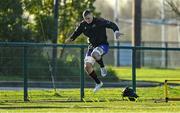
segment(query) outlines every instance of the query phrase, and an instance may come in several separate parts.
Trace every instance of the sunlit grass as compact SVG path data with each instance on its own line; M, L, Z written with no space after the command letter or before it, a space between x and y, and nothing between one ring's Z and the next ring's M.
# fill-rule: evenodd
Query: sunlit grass
M136 80L141 81L147 81L160 82L164 82L164 80L180 80L180 69L158 69L146 68L142 68L138 69L137 67L136 72L136 78L137 76ZM123 67L108 67L112 70L113 70L118 78L124 80L132 80L132 70L131 68Z
M180 102L178 101L171 101L167 103L163 101L155 103L154 99L164 99L163 91L163 87L153 87L151 88L137 88L137 93L140 97L136 102L132 102L127 100L122 100L121 93L123 89L121 88L103 88L98 92L95 94L93 94L92 89L86 88L85 91L85 97L83 102L80 101L80 90L78 89L59 89L56 91L60 94L58 95L54 95L54 91L52 90L29 90L29 97L30 101L28 102L23 102L23 91L0 91L0 98L1 96L0 105L0 113L4 112L7 113L22 113L26 112L31 113L35 113L39 112L44 113L49 112L47 113L70 112L77 112L82 113L84 112L89 113L93 113L97 112L100 113L104 113L111 112L109 113L120 112L133 113L138 112L151 113L155 112L162 113L169 113L173 112L177 113L180 112ZM180 95L180 87L173 87L171 91L172 94L177 97Z

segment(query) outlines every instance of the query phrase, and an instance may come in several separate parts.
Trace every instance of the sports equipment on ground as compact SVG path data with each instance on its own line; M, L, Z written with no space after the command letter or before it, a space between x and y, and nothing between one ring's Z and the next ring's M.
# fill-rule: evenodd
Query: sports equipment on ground
M171 89L169 87L168 89L168 84L173 83L178 83L176 82L180 83L180 80L165 80L164 82L164 86L165 100L166 102L171 101L180 101L180 97L175 97L177 98L173 97L170 97L169 95L170 91L167 91Z
M129 97L127 98L131 101L135 101L139 96L135 93L133 89L129 87L126 87L122 93L122 97Z

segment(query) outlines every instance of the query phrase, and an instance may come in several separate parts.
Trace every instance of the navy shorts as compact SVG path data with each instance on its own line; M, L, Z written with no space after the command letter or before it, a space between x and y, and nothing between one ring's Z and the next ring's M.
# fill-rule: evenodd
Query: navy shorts
M103 52L103 55L107 54L109 49L109 45L107 44L103 44L98 46L96 46L102 48ZM91 56L91 54L94 48L89 48L87 52L86 51L86 56Z

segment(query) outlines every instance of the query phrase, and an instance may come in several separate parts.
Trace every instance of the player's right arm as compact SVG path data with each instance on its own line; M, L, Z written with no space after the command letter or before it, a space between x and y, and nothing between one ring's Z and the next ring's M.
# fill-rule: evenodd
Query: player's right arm
M68 43L74 41L83 31L84 28L83 25L84 27L83 22L81 22L76 28L72 35L71 34L70 38L66 39L66 41L64 42Z

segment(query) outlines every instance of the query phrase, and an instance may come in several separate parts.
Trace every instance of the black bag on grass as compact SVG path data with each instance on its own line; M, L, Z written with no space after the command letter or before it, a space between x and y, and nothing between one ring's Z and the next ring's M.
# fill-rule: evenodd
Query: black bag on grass
M132 88L128 87L126 87L122 93L122 97L129 97L127 98L131 101L135 101L137 97L138 98L139 97L134 91Z

